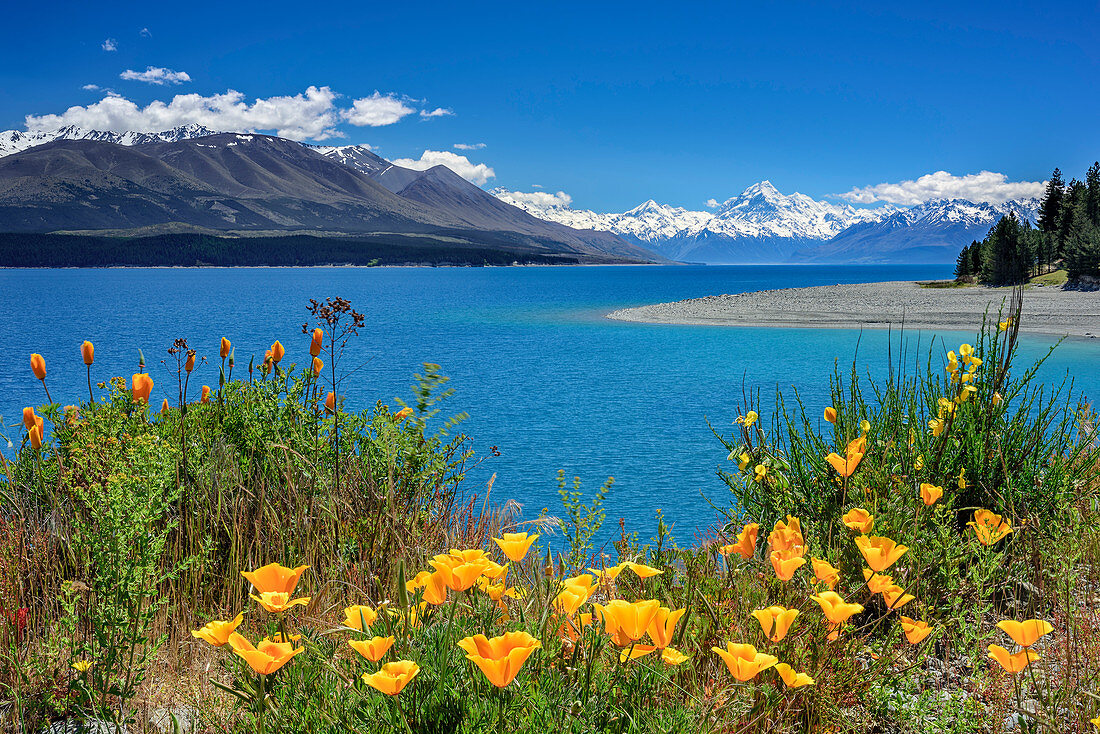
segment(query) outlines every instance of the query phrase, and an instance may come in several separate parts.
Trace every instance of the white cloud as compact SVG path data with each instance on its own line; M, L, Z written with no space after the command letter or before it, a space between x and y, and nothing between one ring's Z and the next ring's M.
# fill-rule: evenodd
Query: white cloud
M96 91L100 89L99 85L93 84L86 84L81 87L82 90L89 91Z
M720 203L714 198L709 198L705 203L706 208L714 208L718 207Z
M178 72L166 68L149 66L145 71L141 72L127 69L120 74L121 79L129 81L139 81L157 85L178 84L191 81L190 76L185 72Z
M85 106L73 106L61 114L27 115L25 121L28 132L51 131L70 124L93 130L157 132L192 123L203 125L214 130L241 132L272 131L278 136L296 140L322 140L342 135L335 127L341 122L342 112L335 104L337 96L330 88L310 86L305 92L296 95L260 98L248 103L242 93L233 90L208 96L193 94L176 95L170 102L155 101L142 108L125 97L109 95L98 102Z
M1046 182L1008 181L1004 174L987 171L957 177L943 170L916 178L896 183L883 183L871 186L857 187L838 196L854 203L867 204L882 202L910 206L937 199L965 199L970 201L997 204L1014 199L1041 196Z
M112 38L107 38L101 45L101 47L104 51L111 52L117 51L117 40Z
M458 150L470 151L475 150L480 150L485 148L486 144L482 142L473 144L457 143L452 146Z
M492 168L484 164L475 164L464 156L447 151L439 151L425 150L419 159L397 159L392 161L395 165L416 170L426 170L437 165L443 165L469 181L479 186L484 184L491 178L495 177L495 173Z
M352 125L377 127L391 125L416 111L394 95L383 95L376 90L371 96L354 100L351 109L342 110L342 117Z
M452 116L455 114L452 110L440 107L433 110L420 110L419 114L421 118L431 118L448 116Z
M144 38L149 38L152 36L151 32L148 27L144 27L140 30L139 35Z
M500 190L495 193L503 200L514 205L526 205L541 209L553 207L562 208L571 208L572 200L570 195L563 191L553 193L542 191L529 192L507 191Z

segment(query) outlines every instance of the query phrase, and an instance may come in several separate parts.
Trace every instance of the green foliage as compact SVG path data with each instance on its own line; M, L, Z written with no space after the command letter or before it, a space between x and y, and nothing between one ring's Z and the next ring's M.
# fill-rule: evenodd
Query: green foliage
M570 568L579 569L589 563L593 553L592 539L598 532L607 516L602 503L614 484L614 478L609 477L596 492L590 503L585 503L581 490L581 481L579 477L574 477L572 490L567 489L564 470L558 470L558 490L568 519L559 519L559 526L569 546L569 554L566 562Z

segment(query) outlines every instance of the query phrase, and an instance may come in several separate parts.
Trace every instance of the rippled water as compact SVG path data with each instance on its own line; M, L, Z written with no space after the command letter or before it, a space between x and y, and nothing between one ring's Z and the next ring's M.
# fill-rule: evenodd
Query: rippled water
M470 481L483 482L495 471L494 498L519 500L528 516L560 510L555 471L581 476L590 491L611 474L617 481L607 503L609 532L616 530L619 518L648 538L658 507L676 524L676 537L685 542L715 519L702 494L721 504L729 497L714 471L726 458L705 420L726 431L747 390L797 387L810 410L821 411L834 359L884 375L888 334L878 331L783 329L642 325L605 320L605 312L629 305L771 288L950 276L950 266L732 266L724 267L594 267L315 269L152 269L0 271L0 305L7 316L0 328L0 410L7 435L17 442L22 406L44 402L44 394L28 368L31 351L45 355L51 392L59 403L77 402L87 389L78 345L86 338L96 343L95 380L134 373L140 347L156 383L153 402L158 405L169 374L159 363L174 337L185 337L215 362L220 336L235 342L239 369L277 338L288 348L287 360L305 361L309 340L299 332L308 299L342 295L367 315L367 328L353 344L346 365L360 366L346 392L354 407L408 396L413 374L425 360L441 364L456 392L449 409L471 414L464 427L480 455L497 446L501 456L489 456ZM1084 394L1100 395L1099 343L1065 342L1041 373L1044 380L1055 381L1070 370ZM1054 341L1043 337L1024 337L1022 359L1034 359ZM212 364L195 373L198 381L216 385L218 368ZM931 334L909 334L913 346L926 351ZM953 345L973 334L947 333Z

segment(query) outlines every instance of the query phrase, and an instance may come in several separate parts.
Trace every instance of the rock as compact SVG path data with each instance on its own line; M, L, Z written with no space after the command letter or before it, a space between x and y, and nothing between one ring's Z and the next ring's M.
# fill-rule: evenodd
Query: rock
M174 708L160 708L153 711L149 718L150 725L162 734L193 734L197 728L197 711L188 707L178 707Z
M128 734L127 729L109 722L96 719L79 720L74 718L70 718L53 722L47 727L42 730L42 734Z

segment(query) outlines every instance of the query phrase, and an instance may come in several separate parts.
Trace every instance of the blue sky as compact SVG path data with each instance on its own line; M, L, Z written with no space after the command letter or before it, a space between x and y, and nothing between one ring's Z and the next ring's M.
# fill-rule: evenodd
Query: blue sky
M0 130L62 121L124 126L134 121L189 119L201 113L215 120L282 120L290 134L333 144L368 143L389 159L450 160L462 155L471 163L464 173L487 187L568 192L575 207L619 212L649 198L700 210L708 199L724 200L765 177L787 194L795 190L819 198L888 183L855 199L878 201L952 191L997 192L998 179L925 179L925 185L903 183L940 170L957 177L990 170L1012 181L1042 182L1055 165L1078 177L1100 153L1100 5L1093 3L1027 4L908 3L893 9L881 5L757 3L743 5L451 3L268 4L210 9L178 4L49 5L20 3L6 11L7 29L0 54ZM170 104L176 95L197 95L158 112L144 109L157 100ZM221 99L219 109L195 112L232 89L242 100ZM107 94L120 95L110 110L100 105ZM315 86L311 103L293 100ZM485 147L458 151L455 144Z

